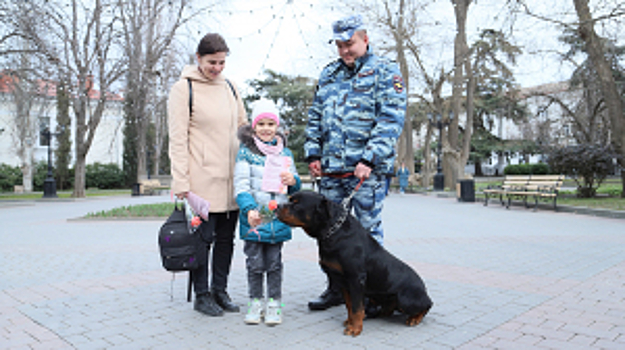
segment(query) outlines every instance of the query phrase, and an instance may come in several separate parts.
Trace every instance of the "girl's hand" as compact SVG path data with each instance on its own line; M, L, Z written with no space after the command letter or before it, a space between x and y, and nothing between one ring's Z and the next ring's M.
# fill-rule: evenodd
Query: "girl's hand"
M253 227L260 225L262 221L258 210L251 210L249 211L248 212L248 222L252 228Z
M285 172L287 171L280 173L281 180L283 185L292 186L296 184L296 181L293 175L289 172Z

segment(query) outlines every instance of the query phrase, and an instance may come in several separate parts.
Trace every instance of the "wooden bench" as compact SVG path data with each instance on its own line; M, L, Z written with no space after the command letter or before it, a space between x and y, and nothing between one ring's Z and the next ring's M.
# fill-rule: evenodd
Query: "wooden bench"
M164 188L158 179L144 179L139 181L140 187L140 194L145 195L152 195L156 193L156 190Z
M537 210L538 200L552 200L554 209L557 210L557 197L565 177L562 175L509 175L505 177L502 185L495 188L488 188L483 190L485 197L485 201L484 206L488 205L489 196L498 196L502 205L504 205L504 196L507 200L506 207L508 210L513 199L522 199L525 206L529 207L527 201L530 197L534 199L534 210Z

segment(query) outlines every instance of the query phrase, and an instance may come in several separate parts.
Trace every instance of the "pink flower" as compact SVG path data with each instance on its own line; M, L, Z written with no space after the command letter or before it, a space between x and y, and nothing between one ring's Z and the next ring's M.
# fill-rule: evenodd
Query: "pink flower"
M268 204L268 208L272 211L274 211L276 208L277 210L278 204L276 200L270 200Z
M192 227L196 227L200 225L201 224L201 220L199 216L194 216L191 221L191 223Z

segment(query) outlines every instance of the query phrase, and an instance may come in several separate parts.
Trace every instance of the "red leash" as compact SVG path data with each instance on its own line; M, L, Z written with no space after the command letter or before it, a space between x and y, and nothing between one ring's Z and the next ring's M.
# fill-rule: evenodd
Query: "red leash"
M349 173L338 174L326 173L322 173L321 176L325 176L335 178L347 178L355 175L354 174L353 172L347 172ZM364 182L365 178L361 178L359 182L355 188L354 189L352 193L349 197L351 198L355 192L359 189L363 182Z

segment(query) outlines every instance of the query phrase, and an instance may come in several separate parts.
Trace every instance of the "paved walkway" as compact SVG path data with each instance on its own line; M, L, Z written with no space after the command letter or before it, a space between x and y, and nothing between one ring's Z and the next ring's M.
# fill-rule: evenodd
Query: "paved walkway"
M363 335L355 338L342 335L342 322L346 316L345 308L337 307L321 312L309 312L305 303L323 290L325 279L318 266L315 242L299 230L294 233L294 239L285 245L284 323L278 327L245 326L242 314L227 314L221 318L210 318L193 311L185 299L186 274L178 274L172 284L172 275L161 268L156 239L160 221L67 221L90 212L131 204L168 201L168 197L154 197L93 199L67 202L36 202L25 205L2 205L0 211L0 349L425 349L625 349L625 221L541 210L534 212L518 206L507 210L497 205L485 207L478 203L459 203L455 199L430 196L390 194L384 210L387 249L416 268L425 281L435 305L421 325L411 328L402 324L402 318L365 320ZM242 305L246 302L245 270L241 244L238 240L229 289L234 300Z

